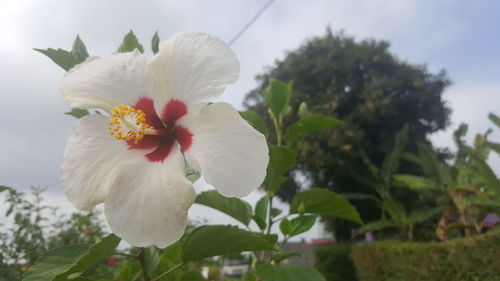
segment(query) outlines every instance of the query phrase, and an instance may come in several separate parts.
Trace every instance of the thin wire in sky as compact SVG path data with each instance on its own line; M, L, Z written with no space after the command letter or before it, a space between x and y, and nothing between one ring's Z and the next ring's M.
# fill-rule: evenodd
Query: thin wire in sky
M235 35L233 39L229 41L228 45L230 46L237 41L246 30L257 20L260 16L274 1L275 0L271 0L265 4L255 15L239 32Z

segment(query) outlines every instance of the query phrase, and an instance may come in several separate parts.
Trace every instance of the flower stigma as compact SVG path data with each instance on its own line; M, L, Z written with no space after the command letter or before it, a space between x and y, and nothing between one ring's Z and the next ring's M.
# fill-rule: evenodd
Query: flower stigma
M109 126L110 133L109 134L114 136L118 140L132 141L136 144L148 134L155 134L155 129L151 126L146 123L146 115L142 110L138 109L125 105L121 104L112 109L112 114L113 120L107 123L111 126Z

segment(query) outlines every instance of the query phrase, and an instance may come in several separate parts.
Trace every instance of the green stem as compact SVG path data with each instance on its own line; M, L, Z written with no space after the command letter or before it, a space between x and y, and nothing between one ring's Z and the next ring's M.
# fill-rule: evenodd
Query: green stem
M127 254L118 252L114 252L113 255L123 256L125 257L136 258L139 256Z
M275 130L277 140L277 144L279 147L282 143L282 141L281 126L279 120L273 116L272 115L272 119L274 124Z
M271 214L272 209L273 197L271 193L269 193L269 198L268 221L267 230L267 234L270 234L272 225L273 225L273 222Z
M293 214L289 214L285 215L281 217L274 220L273 219L273 224L278 222L282 220L291 216Z
M161 274L155 278L150 281L156 281L162 278L172 272L179 268L183 265L184 265L184 263L180 263L176 265L171 268L165 272Z
M136 257L139 259L142 269L144 280L145 281L151 281L151 278L148 273L146 269L146 264L144 256L144 248L142 248L138 256Z

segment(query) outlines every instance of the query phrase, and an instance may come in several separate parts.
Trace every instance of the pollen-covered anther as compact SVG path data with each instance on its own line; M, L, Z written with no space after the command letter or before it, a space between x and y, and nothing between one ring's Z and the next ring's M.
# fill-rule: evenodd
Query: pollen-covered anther
M119 105L112 109L112 113L111 115L114 119L109 122L110 135L113 135L117 140L134 141L136 144L148 134L154 132L154 128L146 123L146 118L145 114L142 110L138 110L132 107L125 105Z

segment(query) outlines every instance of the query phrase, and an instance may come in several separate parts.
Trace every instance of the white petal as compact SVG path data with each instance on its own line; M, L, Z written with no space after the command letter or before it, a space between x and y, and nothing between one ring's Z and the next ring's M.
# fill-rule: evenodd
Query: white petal
M101 108L108 111L119 104L132 105L141 97L147 96L151 96L152 83L147 73L147 59L137 50L133 52L115 54L107 57L87 59L87 61L72 68L63 78L60 85L60 90L65 103L72 107L76 107L84 109L89 108Z
M193 142L190 148L184 152L186 159L193 169L200 171L206 182L212 185L223 195L241 197L247 195L261 184L264 179L268 162L268 148L265 137L249 125L232 106L226 103L215 103L204 107L195 115L187 116L181 120L182 125L188 128L193 134Z
M111 120L110 117L99 115L89 115L82 118L75 127L65 150L62 168L62 183L64 192L70 200L78 209L87 211L93 209L96 204L103 202L109 189L113 184L118 172L119 164L131 158L141 157L139 151L133 151L128 149L125 142L116 140L108 134L109 131L107 122Z
M196 195L191 184L184 176L184 160L177 146L163 162L139 162L127 164L122 171L113 188L106 198L105 205L105 213L111 230L117 235L133 246L142 247L154 245L160 248L164 248L180 239L187 224L187 211L194 202Z
M169 99L177 99L182 101L187 104L190 110L200 104L205 104L217 98L223 91L226 85L234 83L239 78L239 63L235 55L224 42L219 39L200 33L180 33L167 40L160 43L160 52L150 61L149 70L158 90L162 95L155 99L161 107Z

